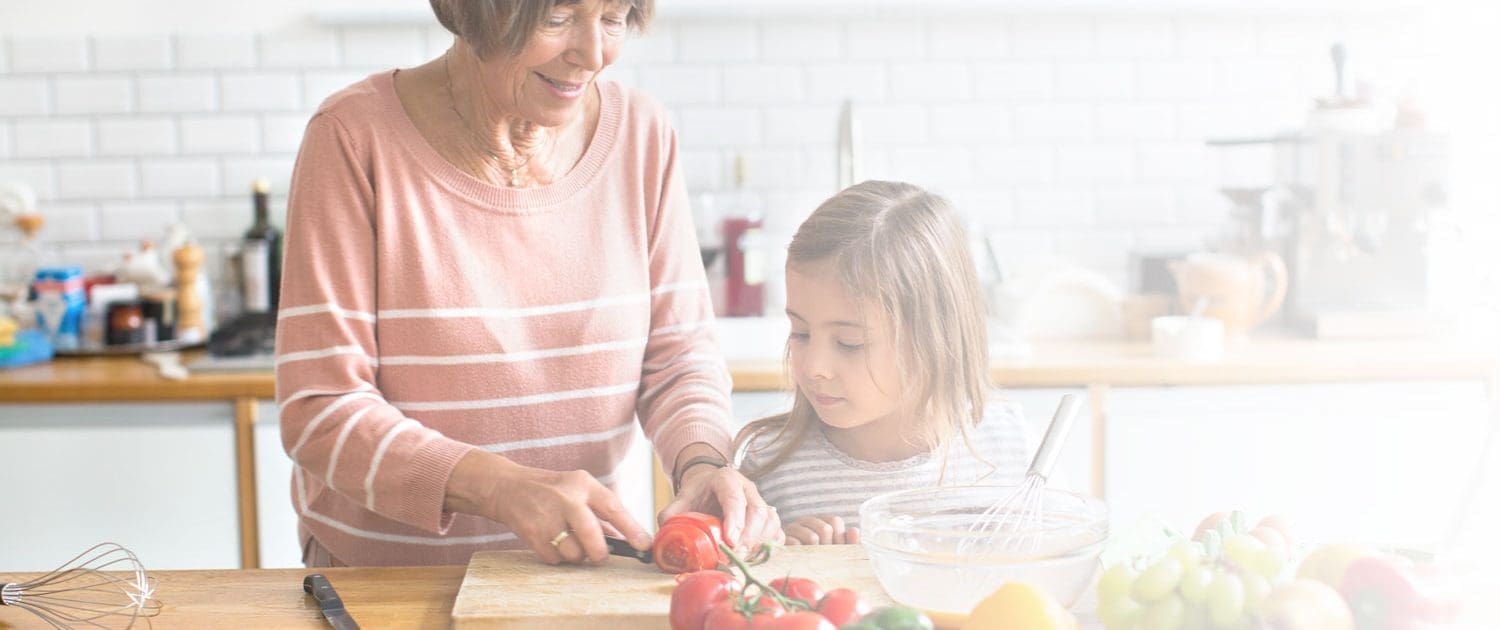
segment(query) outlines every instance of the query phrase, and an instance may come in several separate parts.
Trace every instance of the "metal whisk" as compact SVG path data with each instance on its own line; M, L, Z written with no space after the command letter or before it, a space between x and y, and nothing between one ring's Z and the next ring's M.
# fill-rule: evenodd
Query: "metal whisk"
M102 543L85 551L51 572L26 582L0 584L0 605L11 606L31 612L55 628L93 627L98 628L132 628L138 619L148 619L159 613L162 605L153 596L156 584L155 578L148 576L142 563L133 552L115 543Z
M1032 461L1022 484L1005 497L990 506L969 528L969 533L976 535L961 541L958 552L966 556L978 546L984 551L999 551L1014 553L1035 551L1040 542L1038 527L1041 523L1041 510L1045 487L1081 404L1075 395L1068 394L1063 396ZM988 534L980 539L978 534Z

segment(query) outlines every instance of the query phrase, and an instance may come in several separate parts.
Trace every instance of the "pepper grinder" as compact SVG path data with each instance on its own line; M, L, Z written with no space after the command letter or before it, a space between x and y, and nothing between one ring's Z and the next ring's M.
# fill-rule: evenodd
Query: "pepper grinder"
M178 288L177 339L185 341L198 341L207 337L204 328L202 298L195 289L204 257L202 248L192 243L187 243L175 251L173 255L176 283Z

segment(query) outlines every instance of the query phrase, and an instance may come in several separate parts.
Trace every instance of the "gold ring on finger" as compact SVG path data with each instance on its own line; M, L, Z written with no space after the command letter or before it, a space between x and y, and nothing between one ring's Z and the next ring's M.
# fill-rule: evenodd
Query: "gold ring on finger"
M572 530L568 529L565 529L552 538L549 542L556 549L566 538L572 534Z

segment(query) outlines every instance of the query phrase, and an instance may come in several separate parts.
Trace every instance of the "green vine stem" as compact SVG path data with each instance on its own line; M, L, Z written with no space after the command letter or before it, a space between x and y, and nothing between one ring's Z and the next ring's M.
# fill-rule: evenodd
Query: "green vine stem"
M726 545L719 543L720 549L740 571L743 575L745 580L745 585L741 591L742 602L752 585L758 588L760 594L768 594L786 610L791 611L814 610L815 603L804 602L798 599L790 598L767 585L754 576L745 561L741 559ZM770 545L766 544L751 557L760 561L752 564L761 564L768 560L771 554Z

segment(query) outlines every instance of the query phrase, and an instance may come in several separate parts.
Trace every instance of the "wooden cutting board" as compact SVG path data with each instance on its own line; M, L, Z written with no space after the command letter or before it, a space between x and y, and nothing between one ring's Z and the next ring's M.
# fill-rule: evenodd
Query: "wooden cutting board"
M613 557L603 566L547 566L526 551L477 552L470 561L453 607L452 620L455 629L562 630L609 628L615 630L665 630L668 626L668 613L675 577L630 558ZM751 568L754 575L764 582L790 574L813 579L826 589L841 587L856 588L873 607L892 603L880 585L862 546L855 545L780 548L768 563Z

